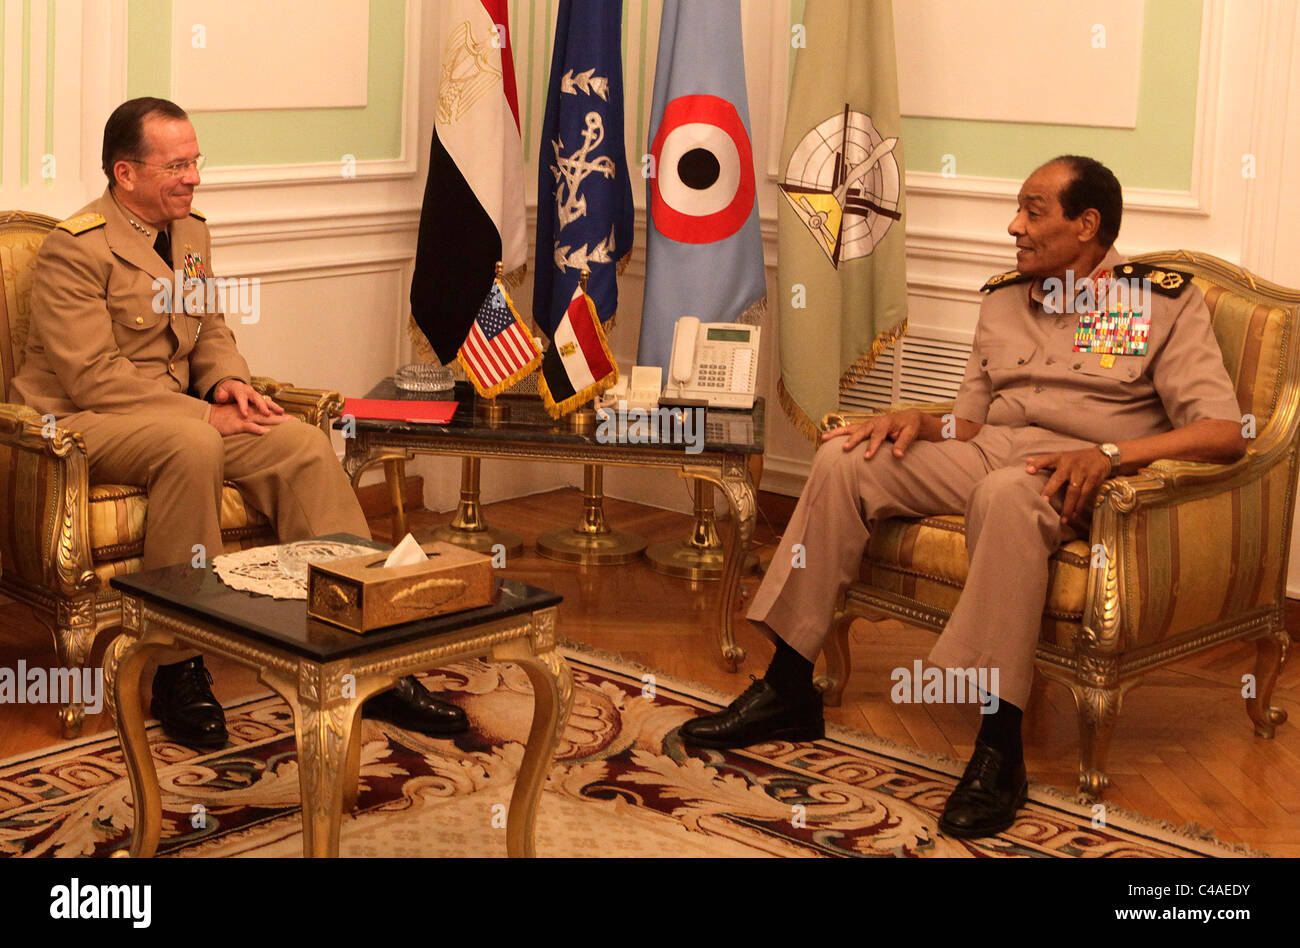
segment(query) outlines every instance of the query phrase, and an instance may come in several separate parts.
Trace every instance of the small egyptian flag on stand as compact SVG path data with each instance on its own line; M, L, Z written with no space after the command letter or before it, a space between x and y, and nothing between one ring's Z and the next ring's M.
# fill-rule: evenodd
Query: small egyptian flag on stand
M492 398L509 388L535 370L541 362L542 356L519 316L502 282L502 264L498 262L496 276L486 298L479 309L469 332L456 357L480 397Z
M586 293L586 273L575 291L567 310L553 334L551 345L543 359L539 388L547 411L554 418L558 418L603 393L618 382L618 367L609 349L598 318L594 302Z

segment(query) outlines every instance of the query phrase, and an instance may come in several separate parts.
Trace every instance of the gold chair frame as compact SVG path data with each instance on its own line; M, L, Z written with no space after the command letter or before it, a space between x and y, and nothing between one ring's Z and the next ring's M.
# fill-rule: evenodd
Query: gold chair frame
M1300 440L1300 346L1296 346L1300 306L1300 291L1271 283L1231 263L1203 253L1181 250L1150 253L1133 258L1137 262L1179 268L1261 306L1280 308L1285 314L1278 374L1269 418L1239 461L1226 465L1160 459L1134 475L1111 478L1097 493L1088 544L1105 554L1091 558L1083 611L1071 649L1040 638L1034 664L1048 679L1068 686L1076 703L1080 741L1078 792L1082 800L1098 801L1107 785L1106 758L1124 695L1154 669L1232 640L1254 640L1257 648L1253 693L1246 696L1246 709L1257 736L1268 739L1287 718L1286 711L1269 703L1291 645L1284 624L1286 553L1290 547ZM1127 618L1139 592L1135 564L1138 549L1146 549L1149 556L1171 555L1149 530L1138 545L1141 511L1174 506L1248 487L1280 467L1285 469L1285 495L1280 505L1283 523L1261 525L1261 534L1274 529L1283 561L1266 599L1207 624L1175 629L1157 641L1134 635ZM856 581L844 587L826 644L826 673L819 681L826 705L839 705L850 671L848 631L854 619L891 617L941 631L951 614L947 609ZM822 419L825 430L862 420L870 415L836 412ZM1232 553L1230 528L1225 535L1198 538ZM903 405L940 415L952 410L952 404ZM1143 644L1128 647L1134 637Z

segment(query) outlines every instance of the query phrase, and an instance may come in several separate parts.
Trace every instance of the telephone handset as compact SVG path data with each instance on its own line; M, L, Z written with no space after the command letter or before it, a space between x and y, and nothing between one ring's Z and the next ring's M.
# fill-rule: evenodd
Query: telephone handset
M754 400L761 329L753 325L729 323L702 323L698 318L687 316L677 320L664 398L699 400L711 407L742 409L752 409Z

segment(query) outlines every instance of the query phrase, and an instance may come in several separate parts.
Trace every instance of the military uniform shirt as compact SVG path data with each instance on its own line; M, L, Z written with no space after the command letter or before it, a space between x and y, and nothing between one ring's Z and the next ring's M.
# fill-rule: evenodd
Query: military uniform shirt
M1240 422L1241 411L1211 327L1209 313L1200 290L1189 283L1177 297L1150 292L1141 300L1149 305L1150 326L1145 354L1106 354L1095 351L1074 351L1081 313L1047 311L1038 281L1010 283L995 289L982 302L972 352L953 410L958 417L977 423L1015 427L1032 426L1093 442L1114 442L1158 434L1208 418ZM1113 247L1089 276L1090 281L1106 270L1113 276L1125 260Z

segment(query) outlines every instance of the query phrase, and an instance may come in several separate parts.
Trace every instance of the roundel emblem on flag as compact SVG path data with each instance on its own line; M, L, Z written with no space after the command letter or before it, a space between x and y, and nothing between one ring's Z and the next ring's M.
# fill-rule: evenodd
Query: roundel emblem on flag
M753 211L756 193L752 149L749 136L735 106L724 99L710 95L685 95L668 102L651 150L655 163L655 174L651 177L650 196L654 226L660 233L679 242L701 244L724 240L740 230Z

